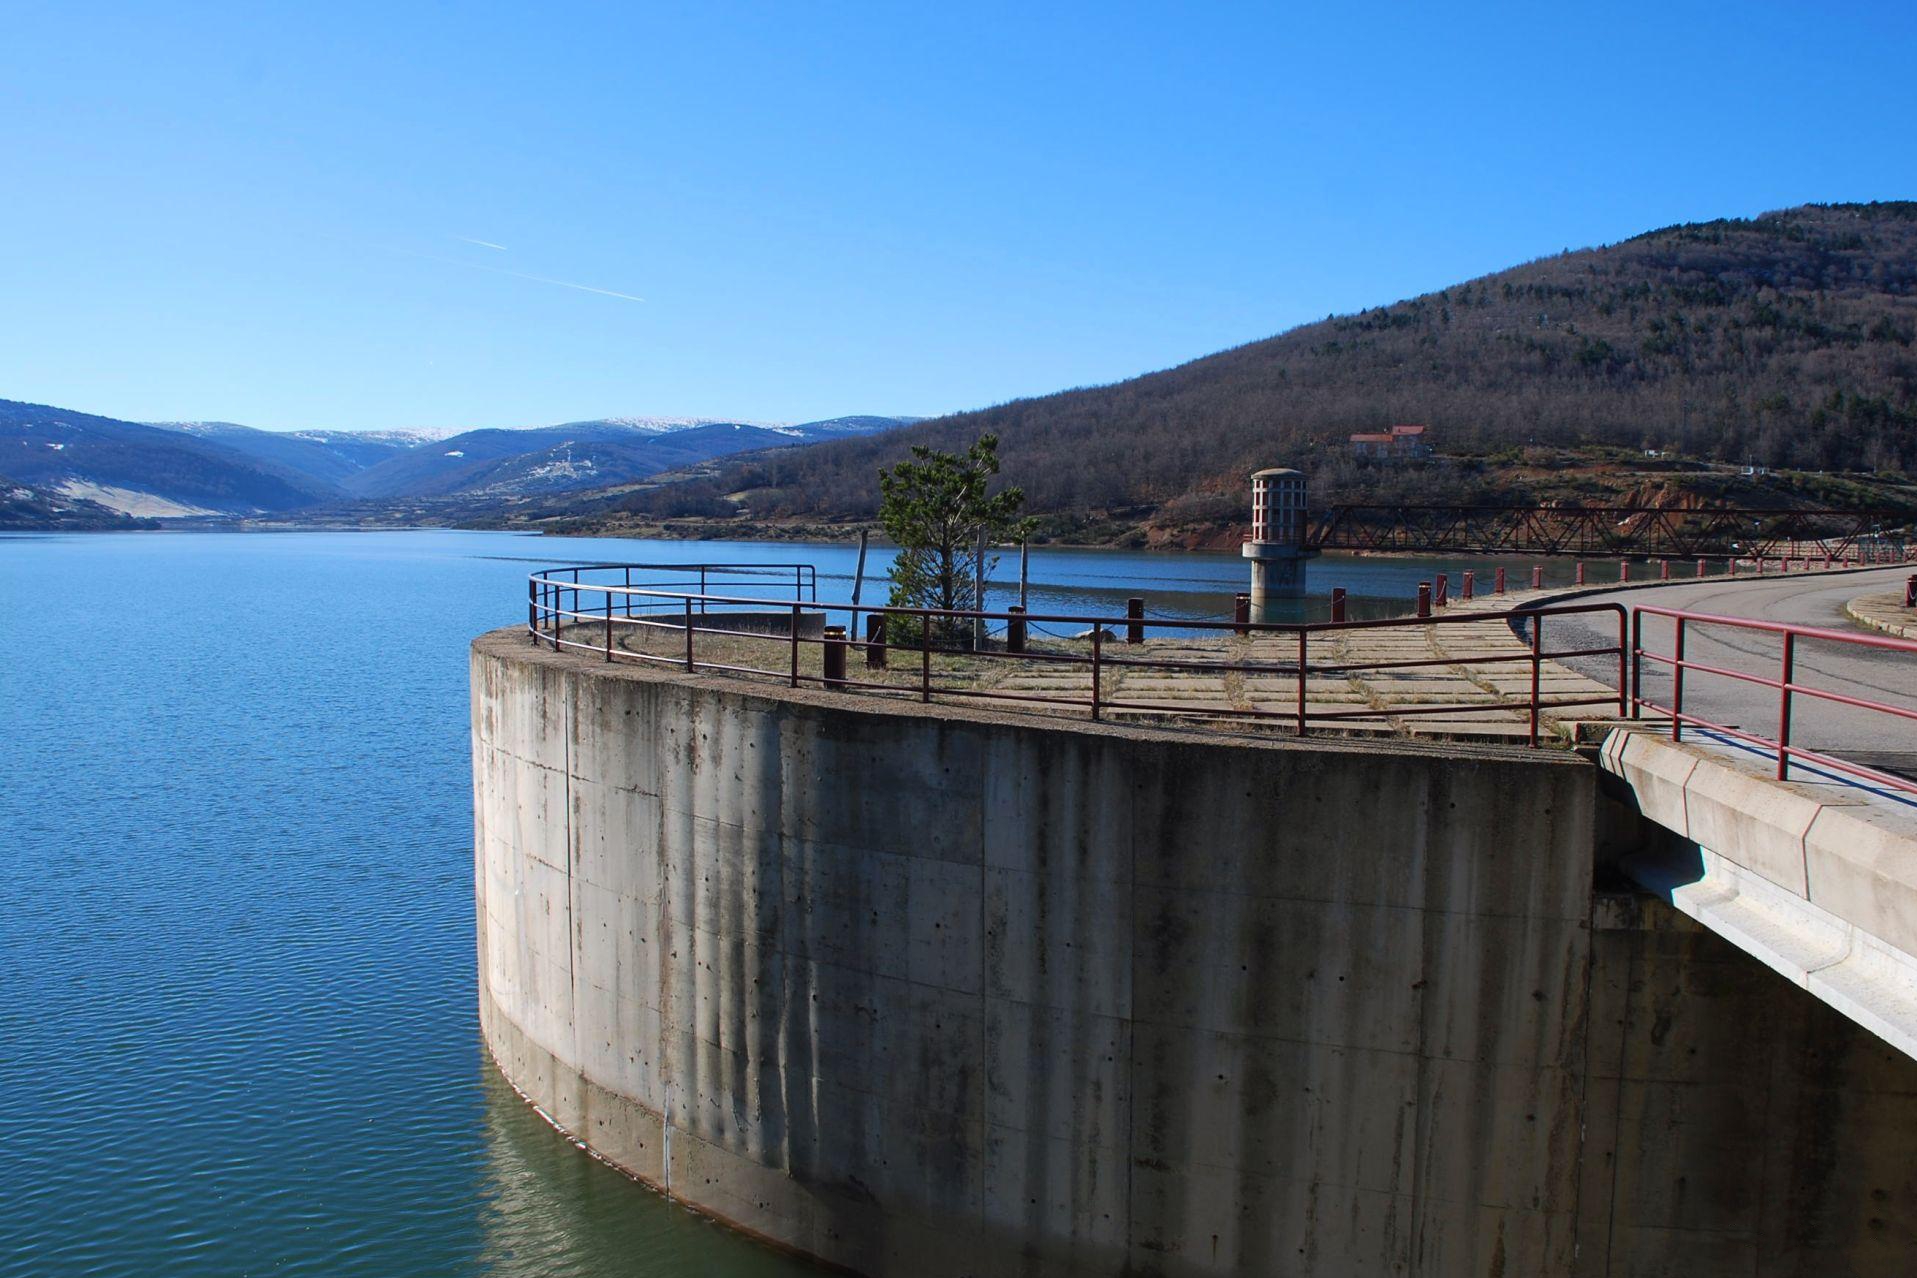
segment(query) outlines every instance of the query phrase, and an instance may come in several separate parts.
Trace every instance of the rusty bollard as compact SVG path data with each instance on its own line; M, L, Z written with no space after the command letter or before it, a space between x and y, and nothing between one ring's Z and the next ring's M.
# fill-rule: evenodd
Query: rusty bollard
M1006 652L1017 654L1026 652L1027 626L1025 615L1026 609L1018 605L1013 605L1008 608L1008 617L1006 633Z
M1234 617L1235 633L1240 636L1248 635L1251 612L1249 593L1240 592L1234 595Z
M1494 587L1494 593L1501 595L1506 593L1507 585L1506 569L1501 566L1495 570Z
M1417 608L1416 615L1421 618L1431 617L1433 594L1432 582L1419 582L1417 589Z
M1917 608L1917 575L1912 575L1907 577L1904 607L1909 608Z
M1331 622L1340 624L1346 622L1346 607L1347 593L1344 588L1333 588L1331 595Z
M1474 596L1475 570L1464 570L1462 577L1461 599L1466 600L1472 600Z
M1144 599L1139 597L1132 597L1127 600L1127 614L1126 644L1142 644L1144 628L1143 622L1144 612Z
M867 616L866 622L865 651L866 664L868 668L884 669L887 665L886 618L882 613Z
M1538 590L1543 588L1544 569L1541 564L1533 566L1532 572L1531 589Z
M1436 608L1449 607L1448 574L1442 573L1436 575L1432 601Z
M1586 584L1586 565L1580 560L1575 566L1575 584L1581 586Z
M846 680L847 656L849 645L847 630L845 626L825 626L823 633L823 661L824 681L827 687L842 687Z

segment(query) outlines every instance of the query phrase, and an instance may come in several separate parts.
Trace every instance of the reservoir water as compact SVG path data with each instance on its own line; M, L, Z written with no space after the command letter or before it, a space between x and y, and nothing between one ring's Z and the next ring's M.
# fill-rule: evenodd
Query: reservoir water
M524 575L533 566L584 561L804 560L819 566L821 597L846 596L855 553L847 546L641 542L427 531L390 533L145 534L0 537L0 1085L10 1101L0 1127L0 1272L9 1275L268 1275L753 1276L815 1273L662 1200L566 1143L496 1078L479 1045L475 1009L466 646L479 631L523 621ZM1032 557L1032 609L1121 611L1124 597L1144 594L1154 615L1197 617L1225 613L1247 570L1234 555L1037 550ZM1313 588L1347 587L1358 610L1397 611L1441 562L1325 559L1312 565Z

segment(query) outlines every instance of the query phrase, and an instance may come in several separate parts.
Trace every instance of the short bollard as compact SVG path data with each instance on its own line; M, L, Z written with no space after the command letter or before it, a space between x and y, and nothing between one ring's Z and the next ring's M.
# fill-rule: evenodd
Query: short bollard
M1249 631L1250 616L1251 612L1249 594L1240 592L1234 596L1234 616L1235 633L1240 636L1246 635Z
M1695 570L1695 577L1702 578L1707 575L1707 560L1700 558L1696 561Z
M1440 608L1449 607L1448 574L1441 573L1436 575L1433 596L1433 606Z
M1433 587L1431 582L1419 582L1417 589L1416 615L1421 618L1430 617L1432 610Z
M1461 599L1470 601L1474 596L1474 570L1465 570L1462 575L1461 590Z
M1134 597L1127 600L1127 618L1126 643L1135 645L1143 642L1144 629L1143 621L1144 613L1144 600L1138 597Z
M1502 595L1506 592L1506 568L1499 567L1495 570L1494 585L1494 593Z
M1917 608L1917 575L1912 575L1907 578L1904 604L1905 608Z
M882 614L874 614L866 617L865 656L867 668L883 669L887 666L886 617Z
M1534 590L1542 589L1544 582L1544 570L1542 565L1534 565L1532 571L1531 588Z
M827 687L842 687L846 681L847 653L849 646L847 630L845 626L825 626L823 633L823 666L824 680Z
M1346 607L1347 593L1344 588L1333 588L1331 595L1331 622L1336 623L1342 623L1346 621Z
M1027 623L1025 619L1026 608L1018 605L1013 605L1008 608L1008 617L1006 633L1006 652L1011 653L1022 653L1026 652Z
M1659 574L1660 580L1666 581L1670 580L1671 575L1670 570L1670 565L1668 560L1659 560Z
M1620 583L1628 583L1630 580L1630 564L1628 560L1621 560L1619 564L1619 574L1618 579Z
M1580 560L1575 566L1575 584L1581 586L1586 584L1586 565Z

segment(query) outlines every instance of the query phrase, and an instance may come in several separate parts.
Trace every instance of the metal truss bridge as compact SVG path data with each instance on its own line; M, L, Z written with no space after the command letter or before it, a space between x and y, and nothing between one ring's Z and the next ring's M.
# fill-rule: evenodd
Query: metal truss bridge
M1658 509L1615 507L1386 506L1347 505L1311 512L1306 540L1313 549L1478 554L1504 553L1594 557L1694 558L1811 553L1840 559L1893 541L1902 548L1906 517L1884 510L1754 509Z

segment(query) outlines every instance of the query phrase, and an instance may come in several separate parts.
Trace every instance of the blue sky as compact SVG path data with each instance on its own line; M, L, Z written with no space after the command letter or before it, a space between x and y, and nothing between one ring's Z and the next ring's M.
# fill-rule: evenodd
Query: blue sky
M797 420L853 412L933 414L1127 376L1567 248L1612 241L1661 225L1818 201L1917 198L1917 4L1333 5L141 5L0 3L0 395L138 419L217 418L267 427L515 426L627 413Z

